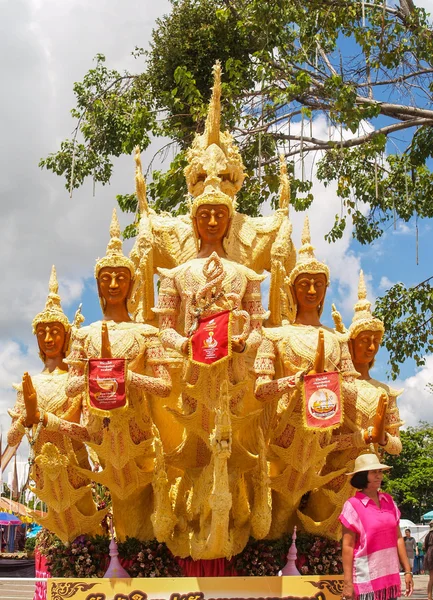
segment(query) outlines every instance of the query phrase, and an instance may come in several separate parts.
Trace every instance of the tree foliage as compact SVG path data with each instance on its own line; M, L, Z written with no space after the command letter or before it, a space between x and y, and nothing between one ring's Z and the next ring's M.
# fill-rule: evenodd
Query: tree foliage
M416 523L420 523L422 515L433 509L433 487L431 483L433 479L433 425L422 423L416 427L410 427L406 430L400 432L403 448L399 456L386 455L386 464L393 467L386 479L386 489L393 497L400 509L403 517L409 519Z
M302 166L308 157L314 161L318 178L326 185L335 181L342 207L327 238L331 242L341 237L347 224L352 221L354 237L364 245L379 237L392 221L433 216L433 177L429 165L433 144L433 34L425 12L406 0L393 7L380 0L311 0L291 2L279 0L172 0L172 12L157 21L148 52L136 47L137 74L107 69L103 55L97 55L95 67L74 87L77 103L72 112L78 123L72 140L64 140L59 151L41 160L41 166L65 177L67 189L80 186L88 176L105 185L110 179L114 157L130 152L137 143L145 150L152 137L170 138L162 153L174 144L177 156L165 170L154 170L149 185L150 199L158 209L184 212L186 188L182 172L186 152L195 132L202 130L210 93L212 66L217 58L223 62L223 116L225 126L234 133L244 158L248 177L238 199L241 211L257 216L264 200L276 200L278 155L282 151L290 163L293 208L304 211L313 201L309 175ZM383 302L390 302L399 293L405 306L412 310L411 290L393 289ZM389 340L405 333L401 317L390 318ZM128 195L119 197L121 206L135 212L137 204ZM421 350L430 348L430 342L420 339L415 342L416 355L422 361ZM397 373L404 352L391 355L393 374ZM423 288L417 288L419 306L428 300Z

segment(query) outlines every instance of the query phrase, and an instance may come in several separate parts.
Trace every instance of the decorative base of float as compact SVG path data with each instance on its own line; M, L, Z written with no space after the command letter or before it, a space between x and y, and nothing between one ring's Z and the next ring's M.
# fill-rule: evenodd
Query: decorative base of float
M284 576L282 577L240 577L166 578L148 579L144 578L124 579L48 579L48 600L216 600L306 600L310 599L325 600L341 599L343 584L343 576Z

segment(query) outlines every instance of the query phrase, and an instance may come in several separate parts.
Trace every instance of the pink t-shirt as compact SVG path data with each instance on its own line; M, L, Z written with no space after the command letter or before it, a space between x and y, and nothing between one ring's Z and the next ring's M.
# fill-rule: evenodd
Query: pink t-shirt
M366 495L358 491L355 496L346 501L339 518L342 524L356 534L354 550L353 581L355 594L363 600L388 600L400 597L401 589L399 572L400 568L397 547L397 527L400 517L400 511L389 494L379 493L380 508Z

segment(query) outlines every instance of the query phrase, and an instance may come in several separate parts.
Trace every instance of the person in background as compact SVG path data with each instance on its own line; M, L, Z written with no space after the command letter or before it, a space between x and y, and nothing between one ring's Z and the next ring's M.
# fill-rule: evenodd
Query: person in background
M430 530L427 535L424 541L423 547L424 551L424 573L429 572L429 579L427 587L427 594L428 600L432 600L433 580L433 520L430 524Z
M418 551L415 538L411 536L411 532L410 529L406 529L405 532L404 542L406 551L408 558L411 570L413 570L414 562L415 555L417 555Z
M424 572L424 565L423 567L424 560L424 556L423 543L419 541L418 543L417 541L417 553L415 557L414 566L414 571L413 569L414 574L423 574Z
M383 472L391 467L380 463L376 455L373 453L360 455L355 461L355 468L351 475L351 485L359 490L354 496L346 501L339 518L343 526L342 556L344 578L342 600L373 600L377 598L384 600L393 600L401 596L400 562L403 566L406 589L404 594L411 597L413 590L413 577L399 525L400 512L391 496L379 491L383 477Z

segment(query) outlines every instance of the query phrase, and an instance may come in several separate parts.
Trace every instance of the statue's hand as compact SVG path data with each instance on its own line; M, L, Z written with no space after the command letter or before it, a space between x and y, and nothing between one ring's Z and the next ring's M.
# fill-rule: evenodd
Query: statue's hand
M240 339L232 339L232 349L234 352L241 353L245 351L246 347L246 343L244 340Z
M324 333L323 329L319 329L318 336L318 340L314 362L312 371L311 369L308 374L312 374L323 373L325 369L325 350L324 337Z
M40 413L38 409L37 399L37 395L33 385L32 380L29 374L25 372L22 379L22 386L24 402L26 411L25 420L25 426L30 427L34 424L38 423L40 418Z
M372 435L370 437L367 430L364 435L365 443L377 443L381 445L385 445L386 441L386 434L385 430L386 414L388 406L388 397L386 393L382 393L379 399L373 426L370 430Z
M103 321L101 331L101 358L112 358L111 344L110 343L108 330L107 323Z
M188 339L184 341L181 347L181 352L184 356L188 357L189 355L189 351L188 347L189 341Z

